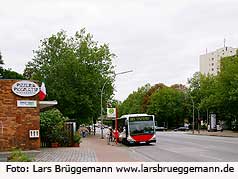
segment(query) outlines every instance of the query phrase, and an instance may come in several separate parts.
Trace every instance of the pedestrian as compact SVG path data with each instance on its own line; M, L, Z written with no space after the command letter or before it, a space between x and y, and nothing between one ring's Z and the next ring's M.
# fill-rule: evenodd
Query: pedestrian
M83 138L85 138L89 131L88 130L85 126L84 123L79 129L80 133L81 133Z
M107 136L108 145L113 141L112 136L112 128L110 127L108 127Z

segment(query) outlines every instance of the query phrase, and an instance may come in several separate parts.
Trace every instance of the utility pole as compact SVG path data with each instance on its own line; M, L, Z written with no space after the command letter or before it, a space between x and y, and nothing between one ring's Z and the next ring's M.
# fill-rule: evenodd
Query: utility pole
M195 122L195 107L193 99L190 93L188 91L187 93L189 96L191 100L193 108L193 116L192 129L192 134L194 134Z
M192 132L194 135L194 127L195 123L194 125L195 121L194 110L194 102L192 98L191 98L193 106L193 127L192 125L193 131Z
M199 108L197 108L198 112L198 132L200 135L200 113Z

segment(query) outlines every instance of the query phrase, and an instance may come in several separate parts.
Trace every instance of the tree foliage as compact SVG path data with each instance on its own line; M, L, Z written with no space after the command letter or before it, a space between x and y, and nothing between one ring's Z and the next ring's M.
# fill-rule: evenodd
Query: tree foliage
M34 56L32 61L28 62L24 71L24 76L30 79L42 81L44 80L47 88L47 99L52 100L58 100L58 107L63 114L71 118L82 119L87 119L92 117L97 118L100 111L100 97L103 84L107 81L103 94L103 105L105 106L107 101L111 96L113 92L112 82L113 83L114 68L112 64L112 59L116 56L110 52L108 45L104 44L100 45L94 41L91 34L87 33L85 29L82 29L72 37L68 37L65 31L62 31L52 36L41 41L41 43L38 49L34 51Z
M228 124L238 117L237 106L238 108L238 57L237 55L228 57L221 59L221 69L220 73L216 76L210 75L205 76L195 72L194 77L189 80L190 86L189 90L191 95L195 102L195 106L200 109L202 115L206 117L206 112L212 112L217 114L218 120L224 120L228 121Z
M24 76L16 72L11 70L12 69L3 69L1 70L0 68L0 75L1 77L0 78L5 79L25 79Z
M16 72L11 70L12 69L5 69L1 66L5 64L4 63L1 52L0 53L0 79L24 79L23 75L20 74Z
M128 96L128 97L121 105L120 103L119 110L119 116L125 114L142 113L143 111L142 107L144 99L144 98L146 94L150 88L150 84L146 84L146 85L139 88Z
M43 112L40 113L40 123L41 129L40 131L41 137L45 138L45 137L51 142L60 142L61 144L62 138L64 138L66 136L64 132L64 124L67 119L63 115L59 110L56 109L53 109Z
M147 112L155 115L158 122L158 123L162 123L163 122L167 123L169 127L175 127L181 125L183 125L184 121L184 109L183 105L184 97L184 93L176 89L168 87L166 87L157 91L151 96L149 105L148 106Z
M145 112L147 111L147 107L150 101L150 97L158 90L162 89L162 88L166 87L163 83L159 83L149 88L151 89L147 90L146 94L144 95L142 107L142 111Z
M159 83L151 87L148 83L144 86L143 86L129 95L127 99L120 104L119 113L121 115L125 114L138 113L143 113L154 114L159 125L164 124L162 125L167 125L171 127L179 126L184 124L184 119L188 116L185 110L185 99L184 94L185 86L178 84L171 86L173 87L168 87L161 83Z
M219 75L218 76L218 81L219 97L221 100L222 105L223 103L223 107L227 112L229 116L230 114L233 118L237 118L238 116L238 110L237 112L238 106L238 57L236 54L235 56L223 58L221 61L221 71Z

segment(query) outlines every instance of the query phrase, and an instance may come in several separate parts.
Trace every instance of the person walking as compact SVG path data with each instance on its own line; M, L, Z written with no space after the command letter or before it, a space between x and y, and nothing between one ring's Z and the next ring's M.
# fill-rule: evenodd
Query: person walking
M112 134L112 128L110 127L108 127L107 136L108 145L113 141Z

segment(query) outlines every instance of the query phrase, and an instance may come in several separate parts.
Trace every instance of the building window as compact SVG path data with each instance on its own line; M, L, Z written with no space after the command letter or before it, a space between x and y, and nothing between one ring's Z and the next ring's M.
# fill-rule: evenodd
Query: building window
M214 66L214 63L210 64L213 66Z
M214 68L210 69L213 71L214 71Z

